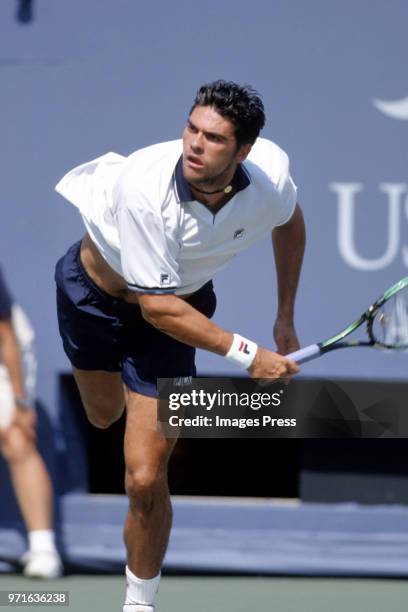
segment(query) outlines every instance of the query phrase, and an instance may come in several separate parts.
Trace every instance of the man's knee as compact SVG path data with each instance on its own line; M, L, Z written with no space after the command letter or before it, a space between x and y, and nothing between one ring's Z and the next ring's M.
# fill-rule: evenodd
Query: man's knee
M99 429L106 429L110 427L113 423L119 419L121 415L115 416L110 415L106 415L95 413L91 411L87 410L87 415L88 419L93 426Z
M152 467L146 466L133 467L127 466L125 477L125 487L129 500L131 508L143 514L147 514L151 512L156 499L168 493L167 476L167 471L164 467L157 469Z
M119 419L122 415L125 407L124 403L117 406L112 406L112 404L107 405L102 401L98 402L92 401L92 402L82 399L88 419L93 426L100 429L106 429Z

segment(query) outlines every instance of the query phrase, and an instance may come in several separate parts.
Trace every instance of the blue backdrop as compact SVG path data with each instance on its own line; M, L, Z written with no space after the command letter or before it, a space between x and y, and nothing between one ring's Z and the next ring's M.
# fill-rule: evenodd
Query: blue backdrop
M53 268L56 259L84 232L77 211L54 193L53 186L69 168L110 150L125 154L149 144L179 137L196 88L204 81L223 78L251 84L263 94L268 120L263 135L279 143L289 153L308 227L308 244L297 308L297 326L303 345L331 335L357 315L390 284L407 274L408 250L406 235L408 208L407 144L408 112L408 83L406 74L408 5L405 0L345 2L320 0L273 1L209 0L205 3L120 0L36 0L34 23L24 26L14 21L15 2L0 3L0 41L1 203L0 255L12 290L30 316L36 329L39 364L39 396L52 413L56 402L55 385L57 373L69 369L58 337L54 301ZM267 346L272 346L272 327L275 309L275 285L270 243L266 241L241 256L215 280L219 303L215 321L233 331L237 331ZM363 350L356 353L340 352L304 366L302 374L371 378L406 378L407 357ZM222 359L202 352L197 360L201 373L238 373Z

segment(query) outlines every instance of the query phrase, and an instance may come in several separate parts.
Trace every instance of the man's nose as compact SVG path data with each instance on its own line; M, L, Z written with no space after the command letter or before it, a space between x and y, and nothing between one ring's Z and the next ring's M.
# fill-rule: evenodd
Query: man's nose
M201 152L203 149L203 135L199 133L196 133L193 138L191 144L192 149L196 152Z

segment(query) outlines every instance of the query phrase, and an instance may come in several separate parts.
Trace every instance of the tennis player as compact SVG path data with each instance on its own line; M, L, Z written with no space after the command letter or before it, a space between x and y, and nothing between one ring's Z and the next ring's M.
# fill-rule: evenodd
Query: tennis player
M62 563L55 545L55 536L53 528L52 488L50 478L44 462L36 447L35 432L36 416L31 404L35 374L33 366L34 360L32 345L34 333L23 311L13 300L0 269L0 450L7 462L16 497L28 532L28 549L21 559L26 576L46 579L60 577L62 570Z
M201 348L223 356L256 378L288 378L299 371L297 365L281 355L299 348L293 321L294 303L305 243L304 223L285 152L272 142L258 137L265 120L263 105L256 91L230 82L218 81L200 87L193 104L182 139L150 146L125 157L111 153L72 169L59 183L55 189L79 209L86 228L86 237L71 247L56 267L57 298L60 333L90 422L104 429L120 417L126 403L127 419L125 439L126 489L130 504L125 526L127 589L124 612L152 612L162 564L171 525L171 507L167 482L167 464L175 442L159 435L156 420L157 397L156 382L158 377L185 377L195 375L195 348ZM217 305L211 279L236 255L272 231L278 285L278 308L274 331L278 353L257 346L256 342L225 330L210 321ZM244 278L241 295L256 310L255 298L245 294Z

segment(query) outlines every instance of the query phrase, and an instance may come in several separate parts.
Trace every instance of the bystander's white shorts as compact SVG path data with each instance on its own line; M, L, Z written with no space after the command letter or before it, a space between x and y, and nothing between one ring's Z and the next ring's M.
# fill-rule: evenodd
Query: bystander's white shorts
M12 320L14 329L21 353L24 380L26 397L29 403L34 404L37 366L34 350L34 332L28 319L24 312L19 305L14 304L12 308ZM8 427L12 420L15 408L14 394L6 367L0 361L0 429L4 429Z
M0 364L0 429L4 429L8 427L12 420L15 407L14 396L8 373L4 365Z

